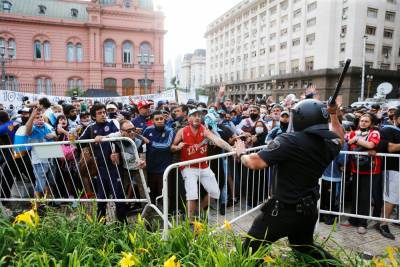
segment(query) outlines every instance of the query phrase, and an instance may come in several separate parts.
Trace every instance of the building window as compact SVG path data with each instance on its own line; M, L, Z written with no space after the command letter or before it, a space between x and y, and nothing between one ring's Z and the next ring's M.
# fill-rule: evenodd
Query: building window
M368 35L375 35L376 29L376 27L372 26L368 26L367 24L365 33Z
M122 50L122 60L123 64L133 64L133 46L131 42L126 41L126 42L123 43Z
M51 56L51 50L50 43L49 41L45 41L43 44L44 58L44 60L50 60Z
M368 44L367 42L366 47L366 53L374 53L374 51L375 45L373 44Z
M341 43L340 46L340 52L345 52L346 43L345 45L345 43Z
M279 74L285 74L286 72L286 62L280 62L279 65Z
M270 64L269 67L269 71L268 72L269 76L275 75L275 65L274 64Z
M365 67L368 68L373 68L373 62L367 61L365 63Z
M293 32L296 32L300 30L301 29L301 25L299 22L297 25L296 23L293 27Z
M259 53L261 54L259 55L264 55L265 53L265 48L262 49L261 48Z
M312 70L313 70L314 60L313 62L313 57L306 57L305 60L305 68L307 71Z
M113 78L108 78L104 79L104 89L107 90L116 91L117 89L117 80Z
M300 45L300 38L295 38L297 39L293 39L292 42L292 46L294 47Z
M276 27L276 20L272 20L271 22L270 20L270 28L274 27L275 25Z
M316 23L316 18L314 17L315 18L308 19L307 22L307 27L310 27L315 25Z
M378 14L378 9L368 7L367 12L367 16L371 18L377 18Z
M315 40L315 33L311 33L313 34L308 34L306 37L306 41L308 45L312 45Z
M389 70L390 68L390 64L382 63L381 64L381 69L384 70Z
M4 47L5 49L4 53L5 52L6 53L5 56L6 57L14 59L16 58L16 43L14 39L9 39L8 41L4 40L6 39L0 38L0 47Z
M75 88L83 89L83 80L79 78L72 78L68 79L68 89L77 89Z
M38 13L42 15L45 15L47 8L47 7L43 5L39 5L38 8Z
M3 1L2 4L3 11L8 12L10 12L12 7L12 3L8 1Z
M288 20L288 15L283 15L285 16L282 16L280 20L281 20L281 24L286 23Z
M83 62L83 49L81 44L79 43L77 44L76 45L76 56L77 62Z
M347 31L347 26L346 25L341 27L341 33L340 35L343 39L346 35Z
M286 10L288 7L288 1L286 0L284 2L283 0L280 4L280 9L282 10Z
M71 42L67 44L67 61L70 62L74 62L75 60L75 48L73 44L73 42L72 44Z
M38 94L42 94L51 95L52 93L52 80L48 78L44 77L40 77L36 78L36 93Z
M269 47L269 52L271 53L275 52L275 45Z
M280 34L282 36L286 35L287 33L287 28L283 28L285 29L281 29Z
M391 39L393 38L393 30L391 29L384 29L384 35L383 33L384 38Z
M396 0L387 0L387 3L394 4L396 4Z
M400 73L400 64L398 64L397 67L397 71L399 71Z
M274 15L275 13L276 15L277 7L275 6L269 9L270 16Z
M346 20L347 19L348 7L346 7L342 9L342 20Z
M34 42L34 59L42 59L42 52L43 54L41 42L37 40L37 41Z
M107 64L115 64L115 44L112 40L108 40L104 42L104 63Z
M71 10L71 16L75 18L79 16L78 15L79 11L77 9L73 8Z
M287 48L287 42L284 42L280 43L280 49L282 50Z
M294 73L299 72L299 60L297 59L293 60L291 62L291 72Z
M126 8L130 8L132 4L132 0L124 0L124 7Z
M391 56L392 47L388 46L383 46L382 49L382 55L387 58L390 56Z
M385 20L388 21L394 22L395 20L395 14L396 14L395 12L387 11L386 10L385 16Z
M276 35L276 33L271 33L270 36L270 40L271 40L275 39Z
M300 16L301 14L301 8L298 9L293 12L293 17L295 18Z
M317 7L317 2L315 2L317 1L313 2L307 5L307 12L310 12L316 9Z
M147 42L143 42L142 44L141 42L140 49L140 54L143 55L151 55L152 53L150 44Z

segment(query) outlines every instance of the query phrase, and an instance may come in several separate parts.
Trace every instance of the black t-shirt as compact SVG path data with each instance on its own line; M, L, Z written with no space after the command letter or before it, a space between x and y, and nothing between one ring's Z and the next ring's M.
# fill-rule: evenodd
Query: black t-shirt
M398 144L400 143L400 129L399 127L389 126L385 126L387 127L383 127L380 131L380 135L381 137L380 142L377 148L377 152L382 153L389 153L387 149L388 147L388 142ZM399 164L400 158L392 157L386 157L386 162L384 157L382 160L382 171L388 170L399 171ZM393 154L400 154L400 152L397 152Z
M336 140L326 139L314 134L300 132L281 134L269 143L266 149L257 153L269 166L273 168L273 181L272 190L273 198L281 201L285 203L293 204L299 202L300 199L311 194L318 196L319 189L318 180L322 175L327 166L336 158L340 151L340 143Z

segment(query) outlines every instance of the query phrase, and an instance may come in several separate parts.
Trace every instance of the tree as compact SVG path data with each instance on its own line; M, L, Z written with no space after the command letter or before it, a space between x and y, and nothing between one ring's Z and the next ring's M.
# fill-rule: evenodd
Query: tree
M66 92L66 96L73 97L81 97L85 94L84 93L83 89L79 87L75 87L75 88L68 89Z

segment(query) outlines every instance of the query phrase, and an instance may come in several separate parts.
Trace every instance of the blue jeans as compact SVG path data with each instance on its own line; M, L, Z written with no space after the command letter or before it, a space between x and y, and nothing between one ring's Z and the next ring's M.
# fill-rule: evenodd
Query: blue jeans
M46 186L50 186L50 184L54 184L55 178L54 180L54 175L53 170L51 170L53 165L51 161L49 161L42 163L32 164L35 177L36 178L35 189L34 189L36 193L44 193L44 189Z

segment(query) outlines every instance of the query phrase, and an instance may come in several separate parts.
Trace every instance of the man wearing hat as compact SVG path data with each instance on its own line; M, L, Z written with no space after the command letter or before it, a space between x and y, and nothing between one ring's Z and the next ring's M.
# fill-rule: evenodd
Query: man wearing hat
M279 125L275 126L268 134L266 140L266 142L270 141L274 139L281 134L286 132L288 128L289 122L289 114L287 111L283 111L280 115Z
M147 124L147 119L149 115L149 110L150 104L148 101L144 100L138 102L137 106L139 114L132 122L136 128L136 129L140 131L144 131L148 125Z
M181 151L181 161L187 161L207 157L208 146L207 145L207 139L211 140L216 145L222 148L226 151L232 151L232 147L201 124L201 111L197 109L190 110L188 115L189 125L179 130L177 133L172 146L172 151ZM186 193L188 216L190 221L192 221L194 212L196 208L196 201L199 196L197 181L201 183L207 192L207 195L201 200L201 208L205 209L209 206L208 197L214 199L218 199L220 195L219 187L214 174L208 165L207 161L199 163L180 167L181 172L184 179Z

